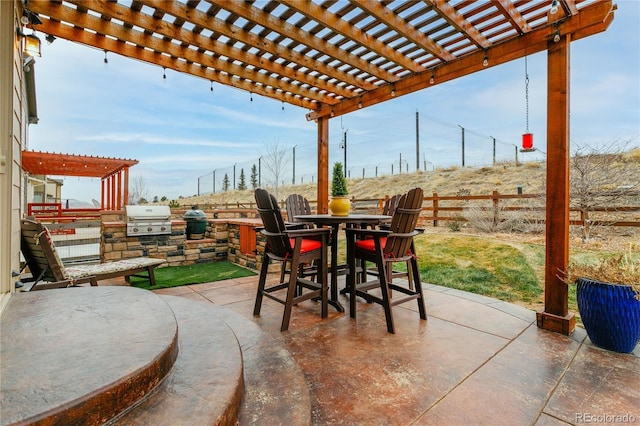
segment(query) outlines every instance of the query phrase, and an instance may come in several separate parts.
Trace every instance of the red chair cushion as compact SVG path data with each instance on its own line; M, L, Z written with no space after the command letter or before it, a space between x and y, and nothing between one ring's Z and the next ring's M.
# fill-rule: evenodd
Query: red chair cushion
M365 239L356 241L355 244L356 248L366 251L372 252L375 251L375 239L371 238L367 239ZM381 240L381 246L383 250L384 248L386 243L386 239L387 238L383 237L379 240Z
M302 239L301 248L300 252L301 254L309 252L315 250L320 249L322 245L320 241L308 239ZM294 238L290 238L290 243L292 248L296 247L295 246L295 240Z

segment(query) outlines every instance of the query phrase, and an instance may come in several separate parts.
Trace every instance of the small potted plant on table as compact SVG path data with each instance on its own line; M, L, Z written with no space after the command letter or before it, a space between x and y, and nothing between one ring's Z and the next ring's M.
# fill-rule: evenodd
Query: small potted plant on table
M627 353L632 352L640 339L640 263L634 259L631 252L626 254L607 258L596 264L573 263L568 266L566 283L577 283L576 293L578 308L583 324L592 343L602 348L618 352Z
M333 216L348 216L350 209L350 200L348 197L347 183L343 171L342 163L338 162L334 164L331 186L331 192L332 198L328 205Z

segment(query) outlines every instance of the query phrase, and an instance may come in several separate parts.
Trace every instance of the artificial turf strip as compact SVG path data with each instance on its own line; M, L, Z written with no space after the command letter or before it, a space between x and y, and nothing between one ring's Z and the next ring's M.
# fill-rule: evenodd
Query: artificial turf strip
M156 286L151 286L148 280L143 278L131 277L131 286L151 290L174 287L192 284L197 284L257 275L255 272L228 261L219 261L217 262L160 268L155 268L154 273L156 282Z

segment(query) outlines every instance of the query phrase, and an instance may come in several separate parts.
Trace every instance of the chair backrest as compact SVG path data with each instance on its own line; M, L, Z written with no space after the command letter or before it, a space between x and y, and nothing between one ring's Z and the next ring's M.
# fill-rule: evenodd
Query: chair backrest
M277 256L285 257L292 249L288 235L286 233L286 227L276 198L264 189L257 188L254 193L258 212L263 223L264 228L260 232L265 236L267 245L269 251Z
M285 205L286 209L288 222L295 223L300 223L300 221L294 218L299 215L306 215L311 214L311 209L309 201L301 195L297 194L292 194L287 197L285 201Z
M30 220L25 219L21 221L21 250L31 273L36 282L41 281L56 282L68 279L62 262L57 252L47 228L40 223Z
M394 214L401 196L401 194L396 194L386 200L383 206L382 213L381 212L382 215L393 216L393 213Z
M399 198L395 211L393 215L390 227L391 234L388 235L384 250L385 256L393 258L397 258L407 255L410 251L411 244L413 240L413 236L418 233L415 231L422 208L423 196L423 192L421 188L414 188Z

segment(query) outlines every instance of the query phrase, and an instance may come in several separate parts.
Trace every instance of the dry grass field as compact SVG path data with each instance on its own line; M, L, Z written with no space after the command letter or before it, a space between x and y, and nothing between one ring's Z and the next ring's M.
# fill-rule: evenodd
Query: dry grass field
M452 221L441 221L438 227L434 227L432 222L425 223L424 249L433 254L437 250L451 251L454 246L458 249L455 255L438 254L439 265L426 267L441 271L443 266L452 263L453 272L445 271L445 275L457 274L453 284L442 284L496 297L537 310L543 306L544 266L544 225L534 226L524 232L513 229L490 233L479 230L470 219L452 226ZM518 165L511 163L502 163L492 167L472 168L461 168L455 167L430 171L362 179L348 179L349 195L356 199L376 199L402 192L417 186L423 188L426 197L436 193L440 196L469 195L487 195L495 191L501 194L517 194L519 186L524 194L543 194L545 190L546 171L545 163L527 162ZM630 250L640 257L640 228L595 226L589 240L584 242L579 226L573 226L570 235L571 260L591 260ZM515 248L522 256L525 269L517 269L520 265L515 267L512 275L500 278L494 269L503 269L504 264L484 265L482 273L488 273L487 278L468 276L478 272L478 265L474 263L471 269L466 263L473 264L488 242L486 257L493 258L495 251L502 251L501 246ZM254 201L252 190L219 193L178 199L180 205L187 208L195 204L203 208L215 208L227 203L248 207ZM627 174L636 185L640 179L640 148L636 148L619 157L611 167L616 169L622 165L631 169ZM281 186L278 190L278 199L283 200L291 193L298 193L315 202L316 196L316 184ZM640 222L640 212L624 213L624 220ZM544 217L544 198L530 200L543 210L539 213ZM640 206L640 199L633 198L623 201L628 205ZM630 184L626 182L611 182L607 190ZM487 288L478 288L484 283L495 279L502 280ZM622 220L613 213L600 213L604 218ZM572 290L570 300L570 309L576 312L575 299ZM524 289L521 283L528 283L528 288ZM457 287L458 283L462 283L467 287ZM428 255L421 258L426 262Z

